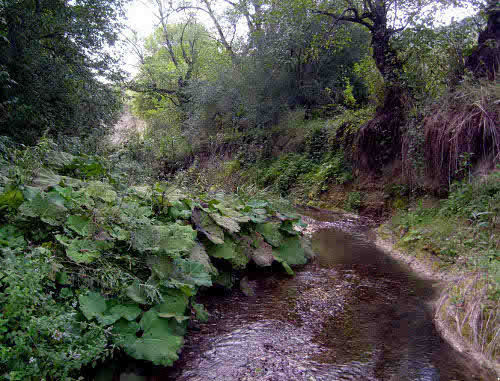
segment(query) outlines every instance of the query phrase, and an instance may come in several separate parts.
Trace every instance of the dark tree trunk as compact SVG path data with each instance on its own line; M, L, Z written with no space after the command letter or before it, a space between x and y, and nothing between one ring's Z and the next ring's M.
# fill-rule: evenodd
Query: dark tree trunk
M376 65L388 87L395 85L399 87L401 86L401 77L403 66L400 60L398 59L396 51L391 47L390 40L395 31L387 27L387 16L386 11L378 6L375 11L374 23L371 30L372 39L371 44L373 51L373 55Z
M378 7L375 12L374 23L371 30L372 38L371 44L375 63L385 82L384 99L378 108L374 118L361 127L357 142L357 163L359 168L373 172L378 172L387 164L398 158L401 152L401 127L405 122L407 106L411 101L411 94L402 81L403 65L399 59L395 50L391 47L390 40L394 33L392 29L387 28L386 11Z
M373 57L377 67L385 81L387 87L394 85L401 86L402 63L398 58L396 53L389 44L390 34L382 28L379 30L374 30L371 43L373 51Z
M466 66L477 78L486 77L491 81L495 80L498 71L500 66L500 8L494 6L493 1L488 12L488 23L486 29L479 34L478 42L478 46L472 54L466 59Z

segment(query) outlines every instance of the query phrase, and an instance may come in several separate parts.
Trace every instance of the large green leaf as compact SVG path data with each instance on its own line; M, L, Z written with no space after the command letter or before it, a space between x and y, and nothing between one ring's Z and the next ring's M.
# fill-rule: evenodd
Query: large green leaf
M302 265L307 262L306 253L303 247L299 238L291 236L284 239L280 247L273 249L274 256L279 260L287 262L290 265Z
M140 285L138 282L134 282L133 284L128 287L127 286L126 292L127 296L135 302L139 304L147 304L148 302L147 296L144 290Z
M215 213L211 213L210 216L217 224L225 229L230 233L237 233L240 231L240 227L237 221L229 217L222 216L219 214Z
M203 211L198 208L195 208L192 213L192 220L195 225L197 230L201 232L212 242L219 245L224 243L224 232L222 228L218 226L212 218L207 213Z
M175 319L170 319L162 318L158 316L159 311L154 308L145 313L139 324L143 331L142 336L133 341L131 333L134 327L126 326L119 324L121 329L128 328L128 332L123 341L125 350L128 354L136 359L151 361L154 365L170 366L178 359L178 355L183 343L183 336L185 333L185 323L180 323Z
M52 150L46 153L46 159L48 164L52 167L58 169L60 169L71 164L75 158L76 157L66 152Z
M111 242L87 239L71 239L67 237L59 235L56 235L56 239L66 247L66 253L68 257L77 263L92 263L95 259L99 258L104 251L109 249L113 247L113 243Z
M123 213L128 216L138 221L143 223L149 221L146 219L152 215L152 211L150 206L142 206L134 202L126 202L121 204L120 208Z
M124 319L119 319L114 325L112 330L113 336L113 342L126 350L127 354L133 346L137 340L137 333L140 329L140 325L134 321L128 321Z
M144 199L150 199L152 195L152 188L149 186L133 186L129 188L129 192L131 193L135 193L139 198Z
M141 311L137 304L116 304L116 302L112 300L107 300L98 293L94 292L89 292L88 294L79 296L80 308L85 317L89 320L95 318L103 325L110 325L122 318L129 321L133 321L140 315Z
M259 208L264 208L268 206L269 204L267 201L263 200L252 200L247 203L247 206L254 209Z
M134 248L140 251L167 252L179 254L185 254L189 253L195 245L196 232L190 226L173 223L172 224L160 226L154 225L147 225L135 232L133 243Z
M215 258L219 258L227 260L236 268L244 268L247 264L249 262L249 258L246 252L246 248L244 244L234 242L231 238L227 237L225 241L222 245L212 245L207 251L209 255Z
M157 312L159 317L172 317L170 316L159 316L161 315L172 314L176 316L184 316L188 305L188 299L185 294L177 290L170 290L163 294L164 302L156 306L152 309Z
M89 235L90 231L91 224L90 219L86 216L74 215L70 215L67 220L65 225L80 235L85 237Z
M107 302L107 309L103 313L96 315L97 320L103 325L107 326L112 324L122 318L129 321L133 321L139 316L142 311L137 304L117 304L112 300Z
M193 248L188 258L192 261L200 263L204 266L206 272L207 272L211 274L217 274L217 269L213 266L207 253L205 249L202 245L198 243Z
M275 247L279 247L282 243L283 237L280 232L280 223L267 222L269 223L259 224L256 227L256 231L260 233L268 243Z
M51 170L46 168L41 168L38 172L33 182L33 186L45 190L60 183L62 179L62 177L58 175Z
M211 274L207 272L204 265L198 262L196 262L179 258L175 260L174 264L175 266L173 277L178 280L182 282L196 286L205 286L209 287L212 286Z
M121 318L124 318L125 320L132 321L136 319L140 314L142 311L137 304L119 304L114 306L108 311L112 315L117 315Z
M110 184L108 184L98 181L89 182L86 188L87 193L92 197L101 199L103 201L110 203L116 201L117 195Z
M239 223L245 223L250 221L250 217L242 214L234 209L218 205L217 204L217 208L222 214L223 215L229 217L235 221Z
M89 320L91 320L95 317L102 316L105 311L106 311L107 307L106 300L98 293L94 292L90 292L86 295L80 295L79 298L80 308L85 317Z
M173 220L182 219L186 220L191 218L192 212L190 207L189 207L184 203L180 201L174 201L168 210L168 214Z
M63 204L63 198L57 198L55 194L47 195L39 193L30 201L25 201L20 207L21 214L28 217L40 218L44 222L53 226L59 226L65 218L66 212L67 210Z

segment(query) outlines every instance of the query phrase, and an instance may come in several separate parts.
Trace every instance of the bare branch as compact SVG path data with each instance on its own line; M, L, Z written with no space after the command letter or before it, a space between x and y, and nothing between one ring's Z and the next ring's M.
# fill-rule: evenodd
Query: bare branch
M348 8L343 11L340 15L326 11L316 10L314 9L310 10L314 13L328 16L334 19L335 24L342 21L350 22L360 24L366 27L371 31L373 30L373 26L369 22L365 21L365 18L368 18L366 14L360 16L356 8ZM354 16L349 16L345 15L349 12L354 13Z
M176 57L174 52L170 34L169 33L167 26L168 15L165 15L165 12L164 12L162 0L156 0L156 2L158 9L159 13L159 17L163 32L168 51L170 56L173 63L176 68L179 68L179 64Z

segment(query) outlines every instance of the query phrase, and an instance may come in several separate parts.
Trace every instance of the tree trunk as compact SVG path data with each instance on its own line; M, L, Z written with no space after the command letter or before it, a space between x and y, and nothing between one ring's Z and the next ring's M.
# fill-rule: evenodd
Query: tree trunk
M401 127L405 122L407 106L411 101L411 95L408 88L404 84L402 80L403 68L402 62L398 59L396 51L390 46L390 40L394 32L386 27L385 14L378 13L372 31L372 41L373 57L377 67L384 79L385 84L384 99L382 104L378 108L374 118L361 127L357 141L358 148L356 160L359 168L373 172L378 172L386 165L399 157L401 152Z
M491 81L494 81L500 66L500 8L495 6L493 1L492 1L488 11L488 23L486 29L479 34L478 42L478 46L470 56L466 59L466 66L477 78L486 77Z

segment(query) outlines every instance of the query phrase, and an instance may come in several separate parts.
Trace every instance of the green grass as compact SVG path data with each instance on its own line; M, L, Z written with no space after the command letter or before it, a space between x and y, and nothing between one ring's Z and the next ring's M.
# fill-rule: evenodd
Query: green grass
M418 257L423 257L432 259L438 270L445 273L453 273L458 280L454 282L443 292L438 313L439 318L451 325L481 353L493 360L500 352L499 322L500 282L500 172L496 171L486 178L469 183L458 183L453 186L449 196L435 208L425 208L422 200L417 201L412 209L400 211L387 225L397 239L397 246Z

